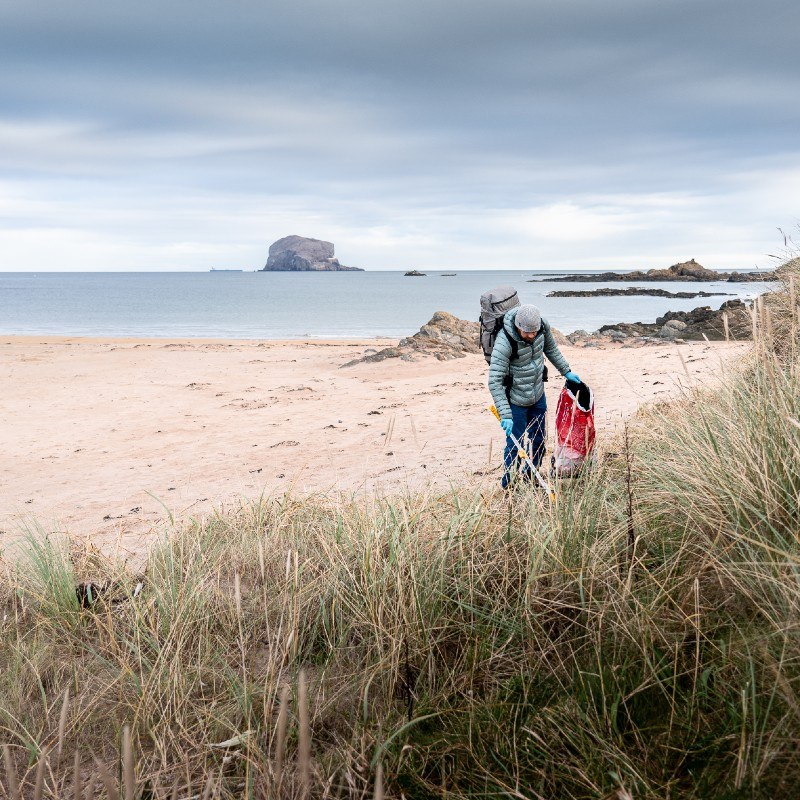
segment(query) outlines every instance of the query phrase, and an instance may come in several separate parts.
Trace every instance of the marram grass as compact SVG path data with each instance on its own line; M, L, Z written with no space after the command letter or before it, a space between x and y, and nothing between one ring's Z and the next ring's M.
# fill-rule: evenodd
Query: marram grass
M626 440L581 480L560 485L555 509L534 489L512 497L460 488L381 499L282 496L263 499L207 521L168 529L137 571L52 537L31 536L25 558L4 563L0 594L0 744L4 745L0 783L9 797L246 797L787 798L800 795L800 378L796 336L800 312L786 289L774 319L763 310L750 363L725 375L723 387L644 412L630 426Z

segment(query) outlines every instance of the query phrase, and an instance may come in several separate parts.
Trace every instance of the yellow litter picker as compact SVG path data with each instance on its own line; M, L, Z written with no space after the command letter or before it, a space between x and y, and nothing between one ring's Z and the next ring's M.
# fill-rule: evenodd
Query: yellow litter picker
M556 498L554 490L542 475L538 468L534 465L530 457L517 438L511 433L507 434L517 449L518 458L527 461L540 486L547 491L551 503L554 503ZM502 420L495 405L491 405L490 409L498 421Z

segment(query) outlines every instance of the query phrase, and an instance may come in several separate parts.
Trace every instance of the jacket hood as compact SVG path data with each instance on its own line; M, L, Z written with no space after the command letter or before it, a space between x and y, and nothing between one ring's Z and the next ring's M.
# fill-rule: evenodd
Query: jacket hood
M504 319L504 326L506 333L512 336L518 342L522 343L524 340L520 336L515 323L516 315L519 309L519 305L506 313Z

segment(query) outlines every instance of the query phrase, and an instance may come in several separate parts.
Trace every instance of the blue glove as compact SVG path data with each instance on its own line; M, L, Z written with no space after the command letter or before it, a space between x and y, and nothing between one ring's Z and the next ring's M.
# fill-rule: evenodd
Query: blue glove
M564 376L566 380L577 383L582 383L579 377L575 372L570 371Z
M513 420L504 418L500 420L500 424L507 436L508 436L512 433L513 425Z

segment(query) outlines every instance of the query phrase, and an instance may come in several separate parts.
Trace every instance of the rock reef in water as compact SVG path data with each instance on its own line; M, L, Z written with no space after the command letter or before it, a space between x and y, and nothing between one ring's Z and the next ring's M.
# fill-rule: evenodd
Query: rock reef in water
M344 266L334 256L334 245L330 242L295 235L291 235L278 240L270 246L268 259L265 267L260 271L364 271L360 268Z
M569 290L549 292L546 296L563 298L578 297L582 298L591 297L626 296L652 296L682 299L689 299L701 297L723 296L730 293L711 293L702 291L696 292L671 292L661 289L648 289L632 287L621 289L605 288L593 290Z
M663 282L668 281L701 282L718 281L741 282L754 282L773 281L778 279L777 273L773 271L740 273L736 272L721 272L707 269L698 263L693 258L688 261L675 264L666 269L651 269L647 271L636 271L625 273L608 272L596 275L586 274L578 274L549 279L554 282L592 282L637 281Z

